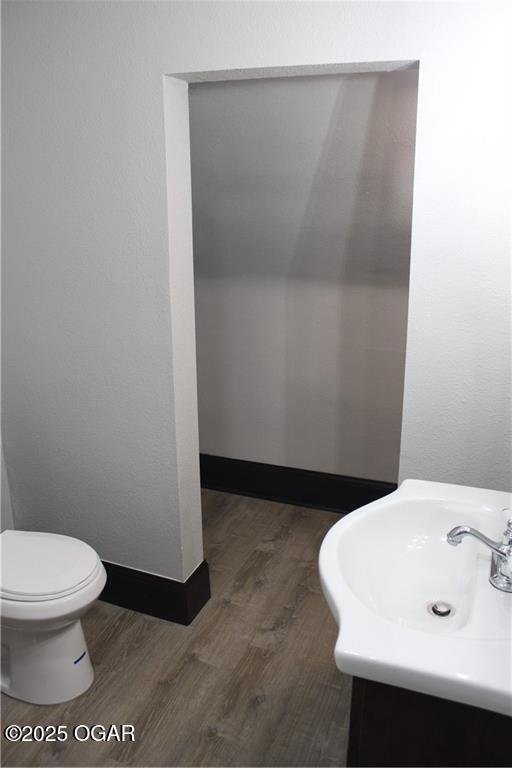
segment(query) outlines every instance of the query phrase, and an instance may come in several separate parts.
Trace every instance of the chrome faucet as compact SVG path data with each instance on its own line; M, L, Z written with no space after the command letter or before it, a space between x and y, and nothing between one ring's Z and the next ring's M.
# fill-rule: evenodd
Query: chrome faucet
M453 546L458 546L466 536L471 536L475 538L492 550L491 570L489 580L492 586L504 592L512 592L512 518L510 518L507 523L501 542L497 542L492 540L474 528L467 526L458 526L449 531L446 538L448 543Z

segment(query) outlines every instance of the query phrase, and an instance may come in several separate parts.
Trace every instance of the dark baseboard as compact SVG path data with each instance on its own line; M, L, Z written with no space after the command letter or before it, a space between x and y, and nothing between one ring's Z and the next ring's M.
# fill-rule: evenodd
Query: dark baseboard
M184 583L160 576L104 561L104 565L107 572L107 583L99 599L119 606L170 621L186 625L190 624L210 597L210 588L208 564L204 560Z
M262 463L200 454L201 485L205 488L261 498L306 507L310 507L342 513L348 512L389 494L397 488L397 484L273 465Z

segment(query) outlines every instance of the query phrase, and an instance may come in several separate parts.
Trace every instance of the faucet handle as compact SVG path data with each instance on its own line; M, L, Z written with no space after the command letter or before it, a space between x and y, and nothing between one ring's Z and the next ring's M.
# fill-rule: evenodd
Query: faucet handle
M512 516L509 516L508 517L505 530L503 536L503 543L508 544L512 544ZM504 513L507 512L510 514L510 508L505 508L501 511Z

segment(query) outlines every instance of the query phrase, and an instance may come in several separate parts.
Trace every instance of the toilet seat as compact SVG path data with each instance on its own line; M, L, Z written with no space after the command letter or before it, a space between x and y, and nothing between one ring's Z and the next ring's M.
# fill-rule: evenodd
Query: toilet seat
M97 576L102 567L101 562L96 552L86 543L71 537L50 533L6 530L1 534L2 556L2 583L0 589L1 600L33 603L50 601L63 598L86 588Z

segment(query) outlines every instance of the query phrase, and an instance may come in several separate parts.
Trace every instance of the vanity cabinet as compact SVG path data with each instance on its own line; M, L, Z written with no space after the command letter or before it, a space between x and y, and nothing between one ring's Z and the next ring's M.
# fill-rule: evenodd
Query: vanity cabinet
M355 677L353 681L347 766L436 766L495 766L512 766L512 717L408 690Z

